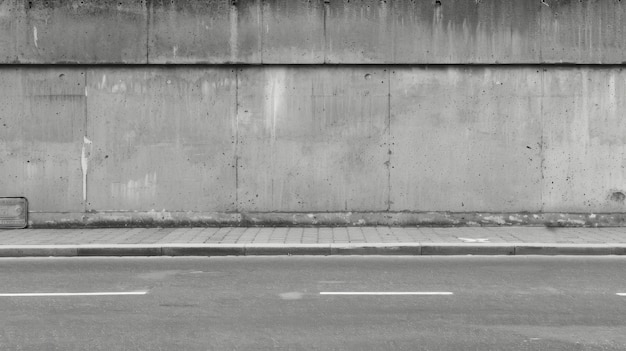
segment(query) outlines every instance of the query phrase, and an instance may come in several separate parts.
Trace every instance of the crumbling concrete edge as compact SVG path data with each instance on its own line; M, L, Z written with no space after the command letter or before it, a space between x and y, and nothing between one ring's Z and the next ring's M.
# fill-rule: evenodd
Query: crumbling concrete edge
M259 226L274 227L297 226L430 226L438 227L443 226L536 226L559 227L626 227L626 213L528 213L524 212L514 213L488 212L392 212L388 211L372 212L257 212L253 213L227 212L193 212L181 211L177 212L157 211L138 212L134 211L57 213L51 212L33 212L29 214L29 228L103 228L136 227L204 227L235 226L242 227Z
M227 256L300 256L305 255L320 256L379 255L383 256L398 255L408 256L477 255L589 255L626 255L626 244L581 244L507 243L500 244L494 243L474 244L430 243L426 244L412 243L371 243L367 244L345 243L333 243L331 244L136 244L99 244L77 245L0 245L0 257L136 257L161 256L197 256L204 257Z

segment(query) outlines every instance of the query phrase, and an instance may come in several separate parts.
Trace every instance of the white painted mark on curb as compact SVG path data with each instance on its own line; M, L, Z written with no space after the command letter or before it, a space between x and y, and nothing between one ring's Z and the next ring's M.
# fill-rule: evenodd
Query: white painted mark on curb
M320 292L320 295L453 295L453 292Z
M622 296L626 296L626 293L618 293L615 295Z
M66 296L109 296L132 295L143 295L147 294L147 291L138 291L136 292L93 292L71 293L14 293L0 294L0 297L43 297Z

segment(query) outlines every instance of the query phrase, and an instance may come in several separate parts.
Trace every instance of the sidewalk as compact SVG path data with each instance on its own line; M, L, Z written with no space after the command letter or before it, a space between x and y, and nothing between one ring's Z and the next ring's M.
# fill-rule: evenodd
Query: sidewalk
M213 256L236 255L538 255L626 255L626 228L557 228L535 227L455 227L449 228L409 227L223 227L219 228L124 228L80 229L32 229L0 230L0 257L57 256Z

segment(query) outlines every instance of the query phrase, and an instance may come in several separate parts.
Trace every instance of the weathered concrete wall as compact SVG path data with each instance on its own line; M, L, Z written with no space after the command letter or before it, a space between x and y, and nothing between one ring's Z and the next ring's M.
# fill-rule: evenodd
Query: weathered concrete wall
M2 68L0 72L0 193L2 197L21 196L28 198L30 211L57 212L79 212L84 210L82 192L81 149L85 132L85 72L79 69L15 68Z
M234 69L227 68L201 69L170 68L160 69L152 68L130 69L93 68L88 70L87 109L87 136L91 153L86 161L88 165L86 210L140 211L166 209L170 211L235 211L235 109L236 83Z
M336 0L330 2L327 18L326 55L328 63L470 63L537 62L541 61L542 38L541 33L542 6L540 0L503 0L470 1L462 0L419 1Z
M626 149L626 85L625 81L626 75L622 68L605 69L550 69L545 71L543 105L544 117L544 185L542 194L545 211L558 212L592 212L600 210L604 212L624 212L626 208L626 160L624 156Z
M76 1L0 0L0 196L27 196L33 225L220 224L493 224L624 225L626 221L625 145L626 75L626 3L615 0L303 0L92 0Z
M271 0L90 0L79 1L0 0L0 63L127 63L132 64L155 63L244 63L248 64L269 63L289 64L306 63L328 64L399 63L417 64L438 63L626 63L626 3L614 0L439 0L311 0L307 1Z
M150 24L149 31L149 52L148 58L150 63L261 63L261 6L259 0L238 0L236 6L231 4L231 0L201 1L175 0L152 0L149 5Z
M129 0L90 0L76 1L54 0L0 0L0 62L7 63L145 63L147 59L147 9L145 1Z
M247 212L285 211L290 212L321 211L374 211L387 209L388 185L386 162L388 158L387 135L388 105L388 72L382 68L350 67L325 69L307 68L263 67L265 68L239 70L238 147L239 168L238 177L239 210Z
M542 208L541 194L542 176L542 118L551 119L553 116L542 116L542 73L536 69L502 67L498 69L484 67L464 68L431 68L393 69L391 81L391 134L392 138L391 177L391 209L402 211L468 211L515 212L522 211L539 212Z
M15 68L7 66L0 68L0 193L4 196L23 196L29 198L32 224L100 225L155 224L289 224L490 224L623 225L626 219L626 165L624 161L626 126L622 117L626 106L626 72L619 67L575 66L568 67L470 66L405 67L373 66L301 66L217 67L187 66Z

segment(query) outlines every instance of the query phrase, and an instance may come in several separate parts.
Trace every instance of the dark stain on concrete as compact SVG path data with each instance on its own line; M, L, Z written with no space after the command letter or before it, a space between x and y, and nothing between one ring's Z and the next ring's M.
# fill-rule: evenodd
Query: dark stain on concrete
M626 196L623 192L619 191L616 191L611 194L609 198L612 201L624 204L625 200L626 200Z

